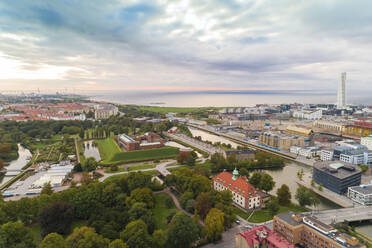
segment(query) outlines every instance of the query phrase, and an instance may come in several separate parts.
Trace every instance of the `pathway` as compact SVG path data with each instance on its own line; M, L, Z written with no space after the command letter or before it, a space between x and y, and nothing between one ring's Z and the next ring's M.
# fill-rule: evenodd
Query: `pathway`
M173 193L168 186L167 188L166 188L161 191L155 192L155 194L164 193L165 193L172 197L173 200L177 208L185 214L191 217L193 217L193 215L185 210L183 209L178 200L178 199ZM204 222L201 220L199 221L202 226L205 226Z

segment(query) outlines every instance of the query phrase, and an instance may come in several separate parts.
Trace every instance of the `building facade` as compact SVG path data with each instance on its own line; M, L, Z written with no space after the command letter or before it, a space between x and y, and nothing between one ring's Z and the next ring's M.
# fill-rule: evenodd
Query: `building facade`
M225 159L226 158L231 155L234 155L237 160L240 161L248 160L253 160L255 159L255 155L254 151L250 150L226 150L223 155L224 155Z
M303 214L296 214L292 212L287 212L274 217L273 223L274 231L280 234L292 244L299 245L306 248L366 248L366 246L359 243L358 239L339 232L331 226L328 225L311 216Z
M116 106L112 105L97 105L93 108L95 109L94 113L95 117L95 119L107 119L110 117L118 114L118 109Z
M345 124L341 122L337 122L327 121L318 120L313 122L313 127L316 131L321 132L335 134L340 135L344 132L345 128Z
M349 124L345 126L344 135L346 135L356 137L365 137L371 135L372 135L372 123L370 122L354 122L353 124Z
M322 110L302 110L300 111L294 111L292 115L295 118L301 119L314 120L320 120L322 117Z
M289 151L292 146L304 147L311 146L313 145L313 141L311 137L299 135L293 135L285 133L279 132L263 132L259 137L259 144L270 147L276 149L282 150Z
M233 203L242 208L247 210L252 209L259 208L263 205L263 201L260 190L259 191L246 180L248 179L244 176L240 178L239 173L235 168L233 174L225 171L219 174L213 178L213 188L218 191L228 190L232 192L233 198Z
M370 185L364 185L349 187L348 190L348 197L352 200L358 203L366 206L371 205L372 205L372 184L368 184Z
M336 193L340 194L344 194L348 191L348 187L360 185L361 181L361 176L362 172L359 166L354 166L354 165L342 162L325 161L314 164L313 169L313 179L315 183L320 184L324 187Z
M361 138L361 144L365 146L370 150L372 150L372 135L368 135L370 136L362 137Z

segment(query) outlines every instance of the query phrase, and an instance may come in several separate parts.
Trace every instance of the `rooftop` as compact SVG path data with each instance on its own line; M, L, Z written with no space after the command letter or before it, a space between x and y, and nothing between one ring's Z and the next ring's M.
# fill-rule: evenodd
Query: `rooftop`
M260 193L254 186L247 182L246 177L239 177L235 180L233 180L233 174L225 171L219 174L213 178L213 181L217 182L225 187L229 189L237 194L241 195L243 197L247 198L254 197L261 194Z
M372 195L372 184L368 184L370 185L364 185L349 187L353 190L365 195Z
M361 168L360 170L359 166L355 166L351 164L339 161L340 162L328 161L322 161L324 162L319 162L314 164L314 169L317 169L326 173L331 176L341 179L347 178L354 175L362 173L361 172Z
M296 247L288 242L288 241L278 234L272 231L268 228L265 226L257 226L257 227L247 230L237 234L241 236L245 239L249 246L253 246L254 243L258 244L262 243L265 239L270 243L274 245L278 248L292 248Z
M120 134L119 136L119 140L120 139L127 143L135 143L138 141L133 140L131 137L125 134Z
M341 246L338 247L349 248L358 248L365 247L357 242L355 238L345 234L339 232L333 227L322 222L315 217L309 215L309 214L296 213L290 212L280 214L275 217L293 226L303 225L303 224L312 229L322 236L335 241Z

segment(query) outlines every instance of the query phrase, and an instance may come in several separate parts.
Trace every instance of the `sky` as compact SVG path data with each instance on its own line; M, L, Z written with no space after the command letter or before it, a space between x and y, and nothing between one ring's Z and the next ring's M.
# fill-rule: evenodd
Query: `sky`
M32 90L51 91L64 90L77 92L134 90L214 91L267 90L309 90L329 92L336 92L341 72L347 71L347 87L354 92L372 92L372 0L218 0L153 0L149 1L115 0L31 0L0 0L0 91L25 91Z

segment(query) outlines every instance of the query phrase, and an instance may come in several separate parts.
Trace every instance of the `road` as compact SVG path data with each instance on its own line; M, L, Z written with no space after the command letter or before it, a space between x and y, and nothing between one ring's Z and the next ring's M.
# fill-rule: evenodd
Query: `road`
M350 221L371 220L372 218L372 206L367 207L363 206L360 206L355 208L350 208L336 209L330 210L316 211L312 214L325 223L330 224L335 221L336 223L341 222L345 220Z
M177 163L177 161L170 161L162 163L158 164L155 168L144 169L129 171L114 173L105 173L104 176L99 179L100 182L104 181L106 178L117 175L127 174L130 172L136 172L143 171L141 172L147 171L151 171L156 170L163 175L166 175L164 176L171 174L168 170L168 169L180 167L185 166L183 165L171 165Z

